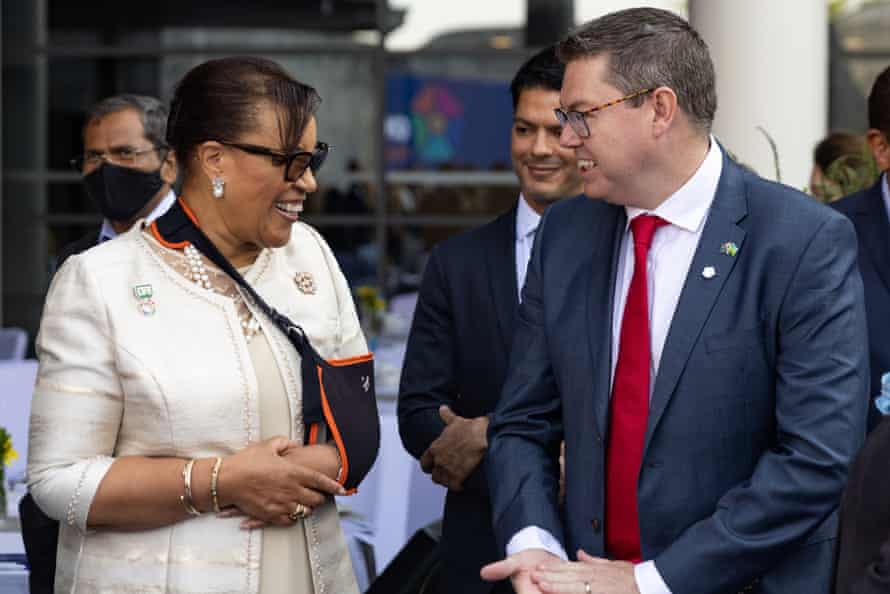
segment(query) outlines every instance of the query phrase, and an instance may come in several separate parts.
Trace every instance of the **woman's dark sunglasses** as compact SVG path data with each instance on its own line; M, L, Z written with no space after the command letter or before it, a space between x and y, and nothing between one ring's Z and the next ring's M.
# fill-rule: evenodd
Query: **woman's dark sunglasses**
M294 182L300 179L308 167L315 175L323 164L329 152L329 144L322 142L318 142L314 151L299 151L287 154L262 146L223 141L217 141L221 144L232 147L247 153L257 155L269 157L277 166L285 165L284 174L284 180L288 182Z

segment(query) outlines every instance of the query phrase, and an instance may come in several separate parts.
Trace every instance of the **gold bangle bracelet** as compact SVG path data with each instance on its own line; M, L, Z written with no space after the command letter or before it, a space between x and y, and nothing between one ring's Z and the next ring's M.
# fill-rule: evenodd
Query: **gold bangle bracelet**
M180 500L183 504L187 512L191 515L201 515L201 512L195 507L192 496L191 481L192 470L196 460L191 458L185 465L182 472L182 475L184 483L184 494L180 495Z
M213 512L218 513L221 511L218 499L218 479L222 461L222 457L216 457L211 473L211 480L210 487Z

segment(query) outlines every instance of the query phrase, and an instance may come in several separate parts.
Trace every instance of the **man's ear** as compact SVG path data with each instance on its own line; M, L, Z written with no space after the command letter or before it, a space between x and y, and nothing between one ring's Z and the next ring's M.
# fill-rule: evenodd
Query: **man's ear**
M866 135L867 141L878 167L882 171L890 171L890 141L885 133L879 130L871 128L867 131Z
M175 184L178 174L178 164L175 153L172 149L167 149L160 171L161 177L165 184L172 186Z
M659 137L669 130L678 114L679 107L677 97L674 91L668 87L660 87L652 91L653 119L652 126L653 134L657 137Z

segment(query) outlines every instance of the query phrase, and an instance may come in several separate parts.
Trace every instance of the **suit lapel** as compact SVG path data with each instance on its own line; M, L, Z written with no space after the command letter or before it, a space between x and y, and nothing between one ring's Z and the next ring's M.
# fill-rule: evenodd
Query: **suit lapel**
M512 343L516 314L519 304L516 271L515 239L516 231L516 207L502 216L494 224L494 232L490 237L490 247L486 251L488 274L495 312L502 339L508 353Z
M615 284L622 239L626 224L625 210L619 206L608 209L609 216L602 217L598 222L600 227L592 229L593 243L593 251L589 267L590 281L588 294L584 296L587 306L587 333L591 363L590 369L594 370L593 385L594 414L600 437L606 438L609 413L609 405L611 388L612 336ZM607 254L610 260L605 260Z
M686 278L680 298L669 329L658 370L650 406L646 438L646 448L675 390L678 381L707 320L739 257L744 257L743 244L746 233L737 223L747 215L747 208L744 184L740 168L724 155L723 169L714 200ZM731 241L738 247L739 255L735 257L721 253L721 245ZM708 279L703 272L706 267L713 267L716 274Z
M857 221L857 227L862 230L861 238L867 249L868 255L874 263L876 269L886 288L890 291L890 232L890 223L884 203L881 185L883 181L883 175L874 186L869 190L867 198L862 208L856 213Z

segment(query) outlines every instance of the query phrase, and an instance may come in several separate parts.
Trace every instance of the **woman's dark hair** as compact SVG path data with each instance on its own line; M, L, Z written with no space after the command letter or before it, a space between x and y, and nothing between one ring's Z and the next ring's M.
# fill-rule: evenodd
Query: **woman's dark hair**
M208 140L235 142L256 126L262 103L267 103L278 108L282 150L286 152L296 151L305 128L321 100L315 89L296 80L279 65L271 60L249 56L238 56L210 60L191 69L177 84L171 104L167 130L167 142L175 151L186 174L194 148Z

